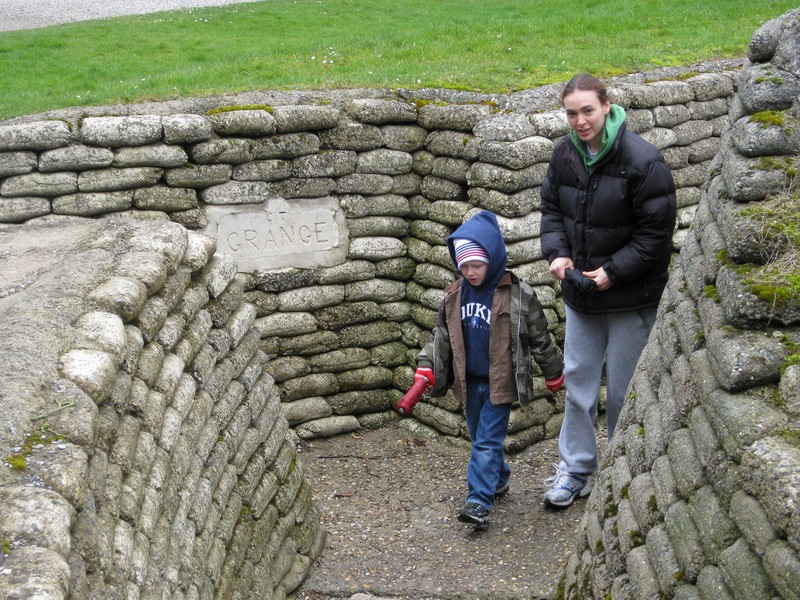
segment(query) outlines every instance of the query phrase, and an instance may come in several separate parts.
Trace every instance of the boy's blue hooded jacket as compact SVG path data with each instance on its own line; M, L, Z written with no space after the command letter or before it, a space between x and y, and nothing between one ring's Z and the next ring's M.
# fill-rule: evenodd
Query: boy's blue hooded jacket
M481 378L488 378L489 360L489 334L491 319L492 298L496 287L506 272L507 252L495 214L482 210L463 224L446 240L451 258L456 266L454 240L465 239L478 243L487 253L489 258L486 277L481 285L475 287L464 280L461 289L461 303L462 309L461 320L466 352L466 369L468 375Z

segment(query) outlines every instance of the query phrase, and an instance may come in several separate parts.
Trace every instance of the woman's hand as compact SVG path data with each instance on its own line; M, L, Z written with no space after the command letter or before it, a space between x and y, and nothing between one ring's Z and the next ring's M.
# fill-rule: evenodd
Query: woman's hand
M607 290L613 286L613 281L609 278L604 269L601 267L592 271L584 271L582 275L594 280L598 291L603 291ZM552 265L551 267L551 273L552 271Z
M574 264L571 258L567 257L557 257L550 263L549 270L550 274L556 279L560 281L564 280L565 276L565 270L574 268Z

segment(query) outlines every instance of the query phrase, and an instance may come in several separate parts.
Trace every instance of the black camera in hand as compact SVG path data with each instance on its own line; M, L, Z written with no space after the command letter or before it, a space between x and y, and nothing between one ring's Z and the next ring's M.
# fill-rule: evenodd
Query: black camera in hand
M595 280L585 276L579 269L565 269L565 280L568 281L583 293L592 294L596 292L597 288Z

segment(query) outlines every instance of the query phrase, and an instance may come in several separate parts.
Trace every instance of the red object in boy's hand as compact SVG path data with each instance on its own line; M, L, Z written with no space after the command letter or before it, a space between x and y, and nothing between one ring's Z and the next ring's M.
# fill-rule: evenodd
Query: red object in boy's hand
M420 400L426 388L433 384L433 373L431 369L427 368L418 368L415 374L415 381L400 401L395 406L396 410L403 416L410 416L414 407Z
M427 380L427 386L431 386L435 384L434 375L432 369L425 367L419 367L415 373L415 379L422 377Z
M545 380L546 387L550 392L555 393L559 389L560 389L563 384L565 380L565 376L563 373L557 378L549 380Z

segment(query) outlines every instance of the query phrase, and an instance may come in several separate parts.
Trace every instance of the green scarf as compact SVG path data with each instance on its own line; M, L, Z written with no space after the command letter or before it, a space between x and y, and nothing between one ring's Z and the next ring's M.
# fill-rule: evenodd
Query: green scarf
M624 108L616 104L612 104L609 112L606 116L600 150L595 156L590 157L586 149L584 142L583 143L573 129L570 130L570 139L581 155L586 169L587 173L591 174L593 168L608 152L612 146L619 130L625 119L625 112Z

